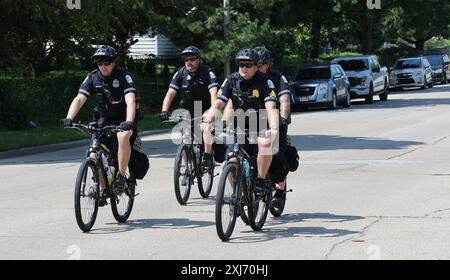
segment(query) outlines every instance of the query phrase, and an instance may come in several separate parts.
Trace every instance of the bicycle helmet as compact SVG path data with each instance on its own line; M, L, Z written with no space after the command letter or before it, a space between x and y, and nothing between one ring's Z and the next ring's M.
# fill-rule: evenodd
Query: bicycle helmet
M260 46L262 47L256 47L255 50L258 54L259 58L259 65L265 64L269 64L271 59L270 52L269 50L264 47Z
M185 48L180 54L182 57L189 56L194 56L198 58L200 58L200 51L197 47L193 46L189 46Z
M113 47L105 45L103 45L98 48L92 56L91 59L94 61L98 61L102 60L111 61L115 60L117 56L117 52L116 51Z
M258 64L259 60L259 58L258 54L254 49L250 48L245 48L247 49L243 49L238 52L235 57L235 61L245 60L252 61L256 64Z

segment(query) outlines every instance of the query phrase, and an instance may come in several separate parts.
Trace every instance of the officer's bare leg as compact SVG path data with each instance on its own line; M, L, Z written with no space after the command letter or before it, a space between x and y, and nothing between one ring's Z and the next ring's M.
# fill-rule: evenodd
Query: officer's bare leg
M104 190L106 185L103 176L102 177L100 173L99 175L99 179L100 189L101 191ZM94 153L90 153L89 157L95 162L96 162L96 154Z
M272 143L270 138L268 138L258 137L258 154L257 158L258 172L258 178L263 179L267 178L266 177L272 161Z
M126 171L131 154L131 150L130 139L133 133L133 131L129 130L131 131L126 131L117 133L118 145L119 143L118 152L118 157L119 173L124 176L125 176Z

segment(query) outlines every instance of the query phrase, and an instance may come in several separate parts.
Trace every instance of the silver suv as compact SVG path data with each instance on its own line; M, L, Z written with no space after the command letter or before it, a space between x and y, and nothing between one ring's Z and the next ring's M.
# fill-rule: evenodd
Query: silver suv
M433 71L431 66L428 60L424 57L412 57L410 58L402 58L397 60L395 64L393 69L390 74L390 88L397 89L402 89L405 87L421 87L422 89L426 89L426 87L433 87Z

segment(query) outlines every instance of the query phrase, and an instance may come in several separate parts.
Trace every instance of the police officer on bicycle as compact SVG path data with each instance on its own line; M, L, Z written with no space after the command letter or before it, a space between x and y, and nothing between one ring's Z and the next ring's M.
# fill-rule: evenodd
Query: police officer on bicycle
M250 155L254 152L257 145L257 155L258 175L255 192L265 192L271 185L265 180L272 160L272 149L273 139L278 133L278 117L276 108L277 100L276 91L273 82L262 73L258 71L259 55L253 48L248 48L240 51L235 55L235 60L239 68L238 72L232 74L224 81L218 94L218 99L212 106L205 119L202 127L204 131L209 131L211 125L215 120L217 112L219 112L227 105L226 111L241 109L248 112L253 110L258 114L261 109L267 110L267 119L269 128L266 132L266 137L258 137L256 144L246 142L244 148ZM249 129L252 125L246 120L245 128ZM232 151L233 145L228 145L229 151ZM258 133L262 125L263 124L259 123ZM260 118L256 117L257 121Z
M286 161L285 154L287 146L287 136L288 124L290 123L291 101L291 94L287 80L281 72L274 70L270 67L271 58L270 51L264 47L256 47L255 49L259 56L259 60L258 67L260 72L264 73L267 77L273 81L278 94L280 114L279 145L278 153L275 155L270 168L271 177L276 184L276 192L272 204L277 204L279 200L283 199L285 195L285 180L288 173L287 163Z
M81 85L77 95L71 104L66 118L62 120L63 127L70 127L73 121L89 97L92 96L96 99L96 107L99 116L97 122L100 127L111 125L118 125L123 132L117 133L118 153L118 173L113 188L117 188L122 190L126 188L126 172L131 154L131 148L137 135L136 118L136 90L131 75L122 68L116 66L117 58L117 52L113 47L104 45L98 48L92 56L93 62L97 65L97 69L89 73ZM112 149L114 139L109 139L105 137L104 139L97 140Z
M183 95L181 106L182 108L189 111L191 119L196 118L195 114L200 116L214 104L217 98L217 92L220 86L218 82L215 74L209 66L203 63L201 59L200 50L194 46L188 46L180 54L185 64L184 66L179 68L173 77L163 102L161 114L159 116L162 122L169 119L169 111L175 95L180 91ZM206 168L211 168L214 163L210 146L205 147L205 151L202 166ZM194 102L200 102L201 106L201 112L194 112Z

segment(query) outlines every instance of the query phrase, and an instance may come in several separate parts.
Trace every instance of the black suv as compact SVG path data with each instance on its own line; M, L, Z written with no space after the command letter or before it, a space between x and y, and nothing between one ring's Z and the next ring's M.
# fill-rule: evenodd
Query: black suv
M433 79L435 82L439 82L442 84L447 84L447 83L450 79L450 66L449 68L450 61L449 56L446 54L438 54L434 55L427 55L426 57L430 63L432 67L433 71Z

